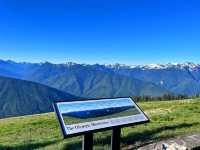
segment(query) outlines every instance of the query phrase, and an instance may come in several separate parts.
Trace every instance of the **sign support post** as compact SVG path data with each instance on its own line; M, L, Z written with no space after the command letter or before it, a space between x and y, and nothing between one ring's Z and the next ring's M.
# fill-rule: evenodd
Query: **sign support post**
M111 150L120 150L120 143L121 129L120 127L115 127L117 128L113 128L112 132L111 145Z
M92 132L88 132L90 133L85 133L87 134L83 135L82 146L82 150L93 150L93 133Z

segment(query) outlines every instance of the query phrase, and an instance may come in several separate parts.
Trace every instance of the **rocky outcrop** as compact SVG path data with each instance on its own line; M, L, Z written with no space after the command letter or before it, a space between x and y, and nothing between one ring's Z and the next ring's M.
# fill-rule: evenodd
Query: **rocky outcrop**
M185 136L174 138L173 138L166 140L161 141L145 146L138 149L139 150L200 150L200 134L194 134L192 135Z

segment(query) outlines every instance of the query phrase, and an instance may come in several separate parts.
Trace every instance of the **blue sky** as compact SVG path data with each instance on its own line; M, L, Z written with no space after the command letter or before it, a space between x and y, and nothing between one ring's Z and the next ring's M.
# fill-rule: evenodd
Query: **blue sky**
M111 63L134 64L180 62L192 61L190 62L200 63L200 8L200 2L197 0L151 0L123 0L119 1L115 0L66 0L62 1L40 0L30 0L26 1L20 0L0 0L0 59L10 59L18 61L28 61L33 62L50 61L55 63L59 63L68 61L72 61L80 63Z

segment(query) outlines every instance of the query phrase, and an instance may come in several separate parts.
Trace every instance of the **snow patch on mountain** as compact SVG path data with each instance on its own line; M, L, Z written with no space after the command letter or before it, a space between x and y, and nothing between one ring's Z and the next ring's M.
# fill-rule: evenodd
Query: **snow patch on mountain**
M200 64L190 63L192 62L186 62L188 63L179 64L181 63L176 63L160 64L155 64L139 65L129 65L119 64L109 65L105 65L106 67L114 69L140 69L144 70L151 69L149 70L158 69L167 69L171 68L184 69L194 70L199 68L200 70Z

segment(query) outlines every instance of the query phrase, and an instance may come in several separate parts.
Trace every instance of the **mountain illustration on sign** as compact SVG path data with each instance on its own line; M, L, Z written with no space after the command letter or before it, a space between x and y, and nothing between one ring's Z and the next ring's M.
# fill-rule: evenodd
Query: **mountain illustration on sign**
M99 109L86 110L78 111L64 113L61 115L66 116L75 117L77 118L84 119L98 117L109 115L116 114L114 113L119 113L130 109L134 107L130 106L124 106L122 107L114 107Z

